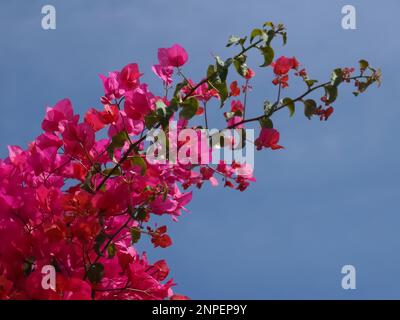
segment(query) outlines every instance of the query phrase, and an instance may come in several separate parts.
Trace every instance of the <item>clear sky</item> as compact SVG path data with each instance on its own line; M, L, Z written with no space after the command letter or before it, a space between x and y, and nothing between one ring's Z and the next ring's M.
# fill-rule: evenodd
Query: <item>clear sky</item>
M214 299L325 298L400 298L400 184L399 120L400 116L399 64L400 44L398 39L400 2L395 0L375 1L305 1L233 0L105 1L50 0L42 1L2 0L0 4L0 109L0 157L7 156L7 144L24 146L40 132L40 123L46 107L65 97L71 98L77 111L82 113L89 107L99 107L98 99L103 90L97 74L121 68L130 61L139 63L154 91L160 90L160 84L149 68L156 62L156 49L180 42L189 52L189 64L183 69L196 80L202 77L213 53L226 57L234 52L224 46L230 34L245 34L268 20L284 23L288 29L288 45L283 48L276 42L276 55L296 56L314 78L323 80L328 78L331 70L339 66L355 66L360 58L368 59L371 64L383 68L383 85L379 89L373 87L356 99L350 89L342 90L333 116L326 122L305 119L300 109L291 120L285 111L275 118L275 125L281 132L281 143L286 149L282 151L264 151L256 154L256 182L244 193L208 187L196 193L189 207L191 213L183 215L178 223L168 222L174 242L174 246L163 250L145 246L151 260L165 257L173 271L172 275L178 284L176 291L194 298ZM257 76L249 103L249 115L260 114L263 99L277 96L271 82L271 70L255 69ZM41 27L41 7L46 4L55 5L57 12L57 30L44 32ZM341 267L347 264L355 265L357 272L357 289L345 291L341 287ZM341 26L341 7L346 4L353 4L357 11L357 30L344 30ZM294 95L301 93L304 87L294 84L285 93ZM256 67L261 62L260 57L253 56L250 65Z

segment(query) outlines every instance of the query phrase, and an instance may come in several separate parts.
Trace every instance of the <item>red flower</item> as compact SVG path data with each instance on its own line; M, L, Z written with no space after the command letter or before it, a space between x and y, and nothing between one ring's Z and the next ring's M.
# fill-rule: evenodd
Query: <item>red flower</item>
M280 135L278 131L274 129L268 128L262 128L262 129L259 136L255 141L255 143L257 150L261 150L264 146L266 148L270 148L273 150L285 148L279 145L278 145L280 137Z
M297 69L299 65L298 61L295 57L291 58L288 58L284 56L281 56L274 62L271 65L273 68L274 73L277 75L284 75L288 73L291 69Z
M317 108L315 112L316 115L320 116L320 119L321 121L324 120L326 121L331 116L334 111L334 108L331 106L326 109L322 109L321 105L320 107Z
M237 84L237 81L233 81L230 86L230 91L231 89L230 96L239 96L240 94L240 89Z
M168 67L166 66L178 67L182 66L186 63L188 59L188 55L185 49L181 46L175 43L172 47L168 48L162 48L158 49L158 59L161 66Z
M161 226L163 227L160 227L153 232L151 234L151 242L153 243L154 247L159 247L164 248L168 247L172 245L172 241L170 237L166 234L167 230L167 227L165 226Z
M144 74L140 74L138 64L134 63L130 64L126 65L119 74L119 82L121 85L122 89L129 90L136 88L140 83L139 78Z
M249 80L255 76L255 72L252 69L248 68L247 69L244 75L244 77L248 80Z

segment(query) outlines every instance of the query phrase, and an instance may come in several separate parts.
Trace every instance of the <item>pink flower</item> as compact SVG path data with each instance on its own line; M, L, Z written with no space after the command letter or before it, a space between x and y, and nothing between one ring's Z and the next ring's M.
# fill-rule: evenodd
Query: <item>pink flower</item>
M166 86L170 86L168 85L172 84L173 67L169 66L163 66L159 64L152 66L152 71L164 82Z
M255 140L255 144L257 148L257 150L261 150L264 146L266 148L270 148L273 150L280 149L284 148L282 146L278 145L280 137L280 135L278 131L274 129L270 128L262 128L259 137Z
M236 125L239 123L244 120L243 119L241 116L232 116L228 121L228 127L233 128L240 129L244 127L243 124Z
M247 68L245 75L244 74L245 79L249 80L255 76L255 72L252 70L253 69Z
M155 98L152 93L148 90L147 85L143 84L143 85L139 86L136 90L128 92L126 95L126 101L125 99L124 109L128 117L135 120L143 119L146 114L155 109Z
M42 123L42 129L47 132L57 132L62 131L62 123L66 122L70 122L77 123L79 119L79 115L74 115L72 105L70 99L63 99L56 103L55 107L47 107L45 118Z
M176 67L180 67L184 65L187 61L188 59L188 55L185 49L179 45L175 43L172 47L168 48L162 48L158 49L158 58L160 65L164 66L165 67L169 66Z
M138 64L134 63L132 63L127 65L123 68L119 74L119 78L118 78L121 88L127 91L131 90L137 87L140 83L139 78L144 74L140 74Z
M124 93L124 88L123 90L118 80L119 78L119 72L117 71L112 71L114 72L109 72L109 76L107 77L101 74L99 76L103 83L103 84L105 95L108 99L116 99L121 98Z
M281 56L274 62L271 65L273 68L274 73L277 75L284 75L288 73L291 69L297 69L299 65L298 61L295 57L291 58L288 58L284 56Z

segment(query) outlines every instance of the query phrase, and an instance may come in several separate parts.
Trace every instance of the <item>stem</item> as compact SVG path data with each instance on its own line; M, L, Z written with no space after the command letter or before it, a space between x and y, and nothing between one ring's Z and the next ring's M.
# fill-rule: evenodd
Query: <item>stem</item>
M312 88L308 89L306 92L291 101L295 102L299 101L312 92L325 86L331 83L329 81ZM265 117L266 117L265 113L264 115L258 116L256 117L243 120L237 123L227 127L227 129L232 129L239 125L255 121L258 121ZM290 101L273 110L269 117L273 115L276 112L284 108L289 105ZM370 78L367 76L354 76L356 77L351 77L350 80L355 80L363 78Z
M205 101L204 106L204 112L205 124L205 128L208 129L208 124L207 109L207 104Z
M244 98L243 113L242 117L243 119L245 118L246 108L247 101L248 85L249 81L250 80L246 79L245 88Z

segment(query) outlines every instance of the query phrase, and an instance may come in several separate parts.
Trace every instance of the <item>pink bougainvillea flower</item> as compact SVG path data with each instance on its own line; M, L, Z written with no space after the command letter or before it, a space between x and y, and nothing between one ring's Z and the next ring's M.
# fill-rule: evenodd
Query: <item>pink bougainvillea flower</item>
M54 107L47 107L46 112L45 118L42 123L42 129L47 132L54 132L54 131L58 132L62 131L62 122L70 122L77 123L79 119L79 115L74 115L73 109L70 99L63 99L58 102Z
M321 121L325 120L326 121L331 116L334 111L334 108L331 106L327 107L329 108L324 109L320 106L315 110L315 114L319 116Z
M237 81L233 81L230 85L230 96L239 96L241 92L240 87L239 89Z
M106 104L104 107L104 111L101 112L93 108L90 108L86 113L84 118L85 122L89 124L93 129L94 131L98 131L105 127L108 124L113 123L117 121L119 116L119 110L117 105L115 104Z
M164 67L170 66L175 67L180 67L184 65L187 61L188 59L188 55L186 51L183 47L178 44L174 44L172 47L168 48L162 48L158 49L158 59L160 64Z
M274 73L277 75L284 75L288 73L291 69L297 69L299 65L298 61L295 57L291 58L288 58L284 56L281 56L274 62L271 65L273 68Z
M211 98L215 97L216 98L220 98L219 95L218 90L217 90L213 88L209 88L209 86L206 82L197 87L195 91L193 92L192 93L193 88L197 86L196 83L189 79L188 82L189 82L187 86L186 86L181 90L185 95L189 95L190 94L195 97L199 100L203 102L208 102Z
M103 83L103 84L105 95L108 99L116 99L121 98L125 91L122 87L119 81L119 72L117 71L112 71L114 72L109 72L109 73L108 77L101 74L99 76Z
M164 83L167 86L171 85L173 81L172 79L173 71L173 67L171 66L163 66L159 64L152 66L152 70Z
M132 119L136 120L143 119L146 114L155 109L155 98L153 94L149 91L147 85L143 84L133 91L127 92L124 107L127 116Z
M140 83L139 79L143 74L139 72L139 68L137 63L132 63L125 66L118 75L118 84L119 82L121 88L127 91L136 88Z
M273 150L280 149L284 148L282 146L278 145L280 137L280 136L279 132L275 129L269 128L262 128L259 136L255 141L255 143L257 150L261 150L264 146L266 148L270 148Z
M244 75L245 79L249 80L255 76L255 72L250 68L247 68L245 73Z
M167 226L163 226L158 228L153 232L151 234L151 242L153 243L154 247L157 247L166 248L172 245L172 241L170 237L166 234L167 230Z

